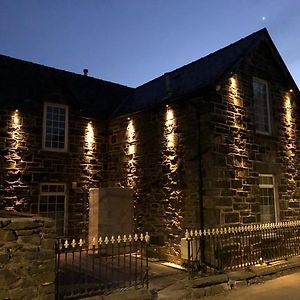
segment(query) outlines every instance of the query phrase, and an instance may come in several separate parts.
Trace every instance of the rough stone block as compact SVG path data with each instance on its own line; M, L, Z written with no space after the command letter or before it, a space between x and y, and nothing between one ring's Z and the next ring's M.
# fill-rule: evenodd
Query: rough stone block
M193 280L192 283L192 287L195 288L209 286L221 283L227 283L228 279L228 276L225 274L221 274L217 275L213 275L211 276L198 278Z
M1 269L0 272L0 287L8 287L19 279L19 275L14 272L10 270L5 269Z
M255 277L256 276L253 272L245 270L238 270L240 271L236 271L228 272L227 275L229 279L230 280L234 281L247 280Z
M18 242L21 243L23 243L33 245L40 245L41 243L41 237L37 234L32 234L34 235L25 236L21 236L18 238Z
M11 221L12 220L4 219L2 220L0 220L0 228L6 227Z
M9 293L10 299L19 300L32 300L32 299L37 297L37 289L32 287L28 287L30 288L18 288L9 290Z
M10 230L6 230L0 229L0 240L3 241L13 241L17 239L17 237L15 233L14 232Z
M43 224L39 222L35 222L31 220L28 220L28 218L18 218L20 219L15 219L4 228L7 230L12 230L33 229L38 228L43 226Z
M51 250L55 249L56 241L55 239L45 239L41 241L41 247L47 249L53 249Z

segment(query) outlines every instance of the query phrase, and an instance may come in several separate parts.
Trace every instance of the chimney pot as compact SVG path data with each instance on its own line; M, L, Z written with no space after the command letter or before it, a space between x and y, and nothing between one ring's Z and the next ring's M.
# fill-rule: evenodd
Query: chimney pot
M83 73L86 77L88 74L88 69L84 68L86 69L83 69Z

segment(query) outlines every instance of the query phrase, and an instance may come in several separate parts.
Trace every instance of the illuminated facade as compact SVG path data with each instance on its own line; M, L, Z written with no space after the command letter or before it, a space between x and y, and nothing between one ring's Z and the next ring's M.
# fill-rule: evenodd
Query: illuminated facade
M1 159L0 196L3 209L22 210L57 217L58 232L65 235L86 235L89 188L98 187L118 187L133 189L136 229L151 232L153 252L168 259L179 256L179 241L185 229L221 225L234 225L300 219L300 180L299 115L299 91L278 53L266 30L263 29L223 49L134 89L95 79L28 63L0 56L0 66L3 61L28 71L18 74L16 85L30 77L32 81L45 80L44 88L40 90L40 86L31 89L32 95L16 95L10 91L1 99L3 103L0 113L1 128L0 133ZM45 74L49 74L56 79L51 81ZM13 86L13 78L6 86Z

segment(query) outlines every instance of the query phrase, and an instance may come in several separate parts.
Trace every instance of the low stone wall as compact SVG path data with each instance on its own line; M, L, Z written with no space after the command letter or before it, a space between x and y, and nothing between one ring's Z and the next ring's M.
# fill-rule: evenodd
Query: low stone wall
M55 299L55 234L53 222L49 219L36 216L14 213L0 212L0 299Z

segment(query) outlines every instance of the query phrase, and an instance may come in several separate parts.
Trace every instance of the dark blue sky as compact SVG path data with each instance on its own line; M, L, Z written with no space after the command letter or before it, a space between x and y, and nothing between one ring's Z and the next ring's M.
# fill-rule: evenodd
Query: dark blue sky
M0 53L14 57L82 74L82 68L88 68L91 76L135 87L158 76L215 51L263 27L267 28L274 42L298 85L300 87L300 0L294 0L102 0L0 0Z

